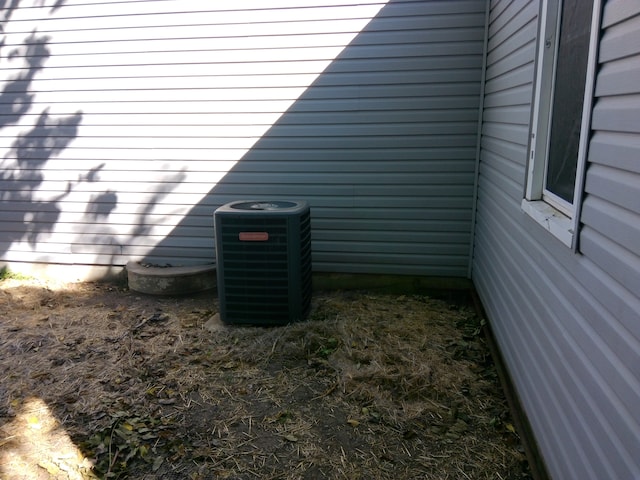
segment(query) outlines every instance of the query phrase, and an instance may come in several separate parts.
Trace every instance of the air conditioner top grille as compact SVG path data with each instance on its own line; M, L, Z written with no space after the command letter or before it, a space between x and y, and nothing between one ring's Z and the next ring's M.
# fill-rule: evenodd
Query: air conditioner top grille
M290 217L299 215L308 210L308 205L306 201L282 200L240 200L223 205L216 210L216 215L231 216L272 216L276 217L279 216Z
M241 210L248 210L252 211L256 210L263 211L267 211L282 210L294 208L298 206L298 204L293 202L287 201L271 201L267 202L257 201L251 201L247 202L240 202L231 204L230 207L234 209Z

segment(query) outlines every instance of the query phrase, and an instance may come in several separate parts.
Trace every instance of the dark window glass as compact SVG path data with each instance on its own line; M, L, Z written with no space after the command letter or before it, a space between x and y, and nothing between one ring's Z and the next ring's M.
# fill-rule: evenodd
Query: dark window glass
M590 31L593 5L593 1L577 0L565 0L562 5L559 44L557 56L554 96L553 101L546 181L545 189L572 204L576 175L580 134L589 49Z

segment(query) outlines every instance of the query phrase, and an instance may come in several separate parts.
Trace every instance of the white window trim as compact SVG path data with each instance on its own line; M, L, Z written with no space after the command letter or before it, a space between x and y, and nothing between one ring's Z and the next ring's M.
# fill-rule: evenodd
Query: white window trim
M545 49L553 44L554 53L557 49L557 34L560 20L558 12L561 0L543 0L541 5L539 39L536 57L536 71L528 162L524 197L521 206L522 210L565 245L576 252L580 211L582 201L586 160L590 135L590 129L600 24L601 0L594 0L584 98L573 205L550 196L544 191L548 133L550 121L550 102L553 92L553 80L555 76L555 54L545 54ZM550 4L556 8L550 10Z

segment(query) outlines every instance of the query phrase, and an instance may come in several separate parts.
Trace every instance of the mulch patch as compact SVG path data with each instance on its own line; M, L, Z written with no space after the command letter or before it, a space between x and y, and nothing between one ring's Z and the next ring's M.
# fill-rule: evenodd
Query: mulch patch
M417 295L390 295L362 292L316 293L308 321L271 328L229 326L218 321L216 295L208 293L178 298L148 297L115 285L92 283L68 284L9 278L0 281L0 479L65 479L116 478L165 479L530 479L529 469L481 331L483 324L471 307Z

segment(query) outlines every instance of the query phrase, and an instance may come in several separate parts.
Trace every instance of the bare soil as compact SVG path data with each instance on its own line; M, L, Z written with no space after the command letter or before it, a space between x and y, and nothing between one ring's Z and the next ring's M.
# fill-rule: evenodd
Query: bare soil
M530 479L528 466L481 332L481 321L469 305L442 302L426 296L341 292L315 294L309 320L291 325L267 328L230 326L219 322L214 292L176 298L160 298L141 295L122 286L89 283L69 284L10 278L0 281L0 479L85 479L96 478L175 479Z

